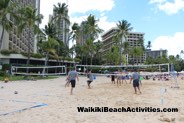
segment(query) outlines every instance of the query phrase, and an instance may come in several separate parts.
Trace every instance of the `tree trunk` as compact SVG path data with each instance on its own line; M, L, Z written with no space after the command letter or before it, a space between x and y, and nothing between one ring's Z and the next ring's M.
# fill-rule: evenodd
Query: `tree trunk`
M120 65L122 65L122 46L123 38L122 36L120 43Z
M30 50L30 46L31 40L30 42L31 38L31 29L29 28L28 42L28 56L27 63L27 67L29 67L30 63L30 59L31 55ZM27 68L26 73L29 73L29 68Z
M86 60L85 61L87 66L87 55L86 57Z
M91 63L89 64L93 65L92 64L93 57L91 55Z
M0 52L1 50L3 41L4 33L5 30L2 24L2 31L0 41ZM3 18L3 22L4 24L4 20Z
M0 40L0 51L1 51L3 39L4 35L4 30L5 30L2 26L2 32Z
M48 58L49 54L49 52L47 52L46 55L44 67L42 73L44 77L45 72L45 68L47 65Z

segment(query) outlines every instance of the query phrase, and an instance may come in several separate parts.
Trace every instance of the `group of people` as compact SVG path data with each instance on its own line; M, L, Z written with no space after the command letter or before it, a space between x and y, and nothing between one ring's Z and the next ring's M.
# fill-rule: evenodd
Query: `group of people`
M75 88L76 82L77 79L79 82L79 77L77 72L76 70L73 70L69 71L66 81L68 82L65 85L65 87L70 85L68 84L71 84L71 89L70 93L72 96L73 92L73 88ZM140 76L136 70L134 70L134 72L130 78L130 84L133 79L133 85L135 92L136 95L137 93L137 89L139 92L140 93L141 93L139 85L141 76ZM88 88L89 89L91 89L91 85L90 85L93 81L94 77L91 70L88 70L87 76L88 78L87 82ZM123 79L127 84L126 79L129 76L117 76L117 84L121 84L121 80ZM112 81L115 83L115 74L111 76Z
M134 69L134 71L132 75L130 74L121 74L123 73L119 70L118 72L112 74L111 76L111 80L114 85L115 83L115 79L117 79L117 86L121 85L121 81L123 83L124 80L127 84L127 82L130 78L130 82L129 82L130 84L133 79L133 85L135 92L136 95L137 93L137 89L139 92L140 93L141 93L139 85L139 84L143 85L141 84L142 78L142 76L138 73L136 69Z
M65 88L67 85L68 87L71 82L71 89L70 93L72 96L73 92L73 88L75 88L76 82L76 78L79 82L79 77L77 71L76 70L73 70L69 71L66 81L67 81L65 85ZM87 81L88 89L91 89L91 85L90 87L91 82L93 82L93 78L94 80L93 75L91 71L92 70L89 70L87 75L88 79Z

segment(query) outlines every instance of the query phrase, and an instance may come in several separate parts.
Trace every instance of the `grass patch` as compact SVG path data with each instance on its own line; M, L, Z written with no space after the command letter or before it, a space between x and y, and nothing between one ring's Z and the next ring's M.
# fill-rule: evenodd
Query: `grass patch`
M31 76L23 77L25 76L13 76L9 77L10 81L14 81L23 80L31 80L32 78ZM35 76L33 77L35 80L49 79L54 79L60 77L58 76L44 76L46 77L39 76ZM4 78L6 77L0 77L0 81L4 81Z

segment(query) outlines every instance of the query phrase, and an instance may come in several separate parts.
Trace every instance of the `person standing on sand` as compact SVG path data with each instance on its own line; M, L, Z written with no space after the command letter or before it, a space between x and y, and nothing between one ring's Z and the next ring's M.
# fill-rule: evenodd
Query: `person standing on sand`
M78 74L76 70L71 70L68 74L67 80L68 78L71 84L71 89L70 93L72 96L73 92L73 88L75 88L76 82L76 77L79 82L79 79Z
M141 92L139 86L139 79L140 77L135 68L134 71L134 72L130 80L130 84L133 79L133 85L135 92L135 94L137 94L137 90L138 88L140 94Z
M112 84L115 84L115 77L114 73L115 75L114 71L111 76L111 80Z
M89 70L88 75L89 80L87 80L88 88L89 89L91 89L91 85L90 87L91 82L93 82L93 76L91 70Z
M65 87L69 87L70 81L69 76L68 78L67 76L66 81ZM71 71L70 69L68 73Z

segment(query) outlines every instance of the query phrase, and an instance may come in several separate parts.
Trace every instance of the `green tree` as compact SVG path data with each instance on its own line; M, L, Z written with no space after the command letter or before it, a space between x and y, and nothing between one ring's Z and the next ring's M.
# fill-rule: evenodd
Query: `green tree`
M2 43L5 31L9 31L8 32L12 29L14 24L15 24L14 22L19 21L20 18L18 18L17 13L15 9L17 4L16 3L11 1L12 0L1 0L0 3L0 26L2 27L2 31L0 35L0 51L2 47ZM13 22L11 19L10 21L10 17L15 21Z
M152 41L148 41L148 43L146 47L148 49L150 49L152 47L151 42Z
M136 47L132 48L132 50L130 52L130 54L134 57L132 58L136 58L134 60L135 61L133 62L138 64L139 57L141 57L143 53L142 47ZM136 59L136 62L135 60Z
M86 29L86 34L88 35L88 39L87 40L90 38L91 39L94 41L97 37L98 39L98 35L103 32L103 30L99 28L98 23L97 25L98 20L94 18L96 17L95 16L90 14L87 19L86 24L87 24Z
M106 63L107 64L114 65L118 65L120 57L119 54L119 47L115 45L110 48L112 49L108 51L104 56Z
M66 23L70 24L69 18L68 15L68 5L65 4L67 3L57 3L57 5L54 5L53 12L54 10L54 18L52 18L53 22L53 23L57 23L58 27L57 30L58 34L57 36L61 33L68 33L69 31L69 27L65 27L65 30L63 30L60 28L64 25L61 24L61 20L65 20L66 22ZM60 56L62 53L63 61L64 63L65 56L66 58L69 54L69 49L68 45L69 39L63 40L62 38L62 40L58 38L57 41L58 41L60 45L58 46L57 50ZM64 44L61 43L64 42Z
M19 9L19 12L21 17L21 21L19 23L19 32L21 32L25 29L28 29L28 48L27 52L28 54L27 65L28 67L30 63L31 51L30 53L31 38L32 40L31 36L32 32L34 34L40 33L41 32L38 26L39 23L40 25L42 18L43 20L43 15L39 14L37 14L37 9L35 9L29 6L27 6L24 8ZM27 69L27 74L29 71L29 69Z
M88 51L87 54L89 56L90 60L90 64L92 65L92 62L94 55L95 50L94 52L95 48L93 41L93 40L88 39L85 44L84 46L85 52Z
M124 63L128 64L128 60L127 62L126 57L127 55L127 58L130 51L129 48L130 50L129 43L128 41L124 42L123 41L123 45L122 43L124 51L123 52L124 56L123 54L124 59L123 62Z
M45 24L45 28L43 30L46 35L52 38L57 39L57 37L56 37L58 33L55 25L51 22L49 22L46 26Z
M71 28L72 29L70 33L69 34L70 38L68 39L72 41L72 48L70 50L71 55L72 54L73 61L75 62L74 56L75 50L74 40L76 40L78 35L79 35L79 31L80 27L79 27L78 23L74 23Z
M103 45L102 41L98 40L98 41L94 43L94 52L95 50L94 55L93 63L97 65L98 64L102 64L102 58L101 60L102 55L101 52Z
M42 43L40 46L45 53L46 56L45 61L45 66L47 66L48 58L49 60L49 55L55 55L53 56L57 58L58 56L56 53L55 47L60 44L54 39L50 37L48 37L48 40ZM45 68L44 68L42 73L45 74Z
M54 5L54 10L53 8L54 14L54 18L52 20L55 24L56 22L58 26L57 31L60 33L68 33L69 31L69 27L64 27L65 30L62 30L61 27L63 27L62 22L61 24L61 20L65 20L69 25L70 23L68 15L68 5L67 7L66 3L61 3L63 4L59 3L56 5L58 6ZM65 42L67 45L69 41L68 39L67 39L62 42Z
M123 20L121 22L120 20L117 24L117 29L118 27L116 34L115 35L117 38L119 45L118 43L119 47L120 52L119 50L120 54L120 65L122 62L122 46L123 42L127 41L127 37L129 32L130 31L134 28L132 28L130 23L127 22L129 21Z
M141 38L139 39L138 40L138 46L142 48L143 51L145 51L144 41L145 40Z
M103 30L99 28L98 23L97 25L98 21L95 17L95 16L90 14L87 18L87 20L81 22L80 26L76 25L77 29L75 35L76 33L76 39L81 41L80 45L82 45L81 51L82 51L82 59L83 63L85 59L86 64L88 64L88 59L90 59L89 65L90 64L92 64L93 60L94 55L95 57L95 46L94 44L96 39L98 38L99 34L103 32ZM89 48L90 47L90 50L86 48ZM77 55L78 57L78 52ZM91 46L89 46L90 44Z
M63 19L69 22L70 24L70 22L67 16L69 15L67 15L68 13L68 5L67 7L66 3L62 3L61 5L61 3L57 3L57 5L58 6L54 5L54 9L53 9L55 16L53 19L53 20L60 21L62 19Z

